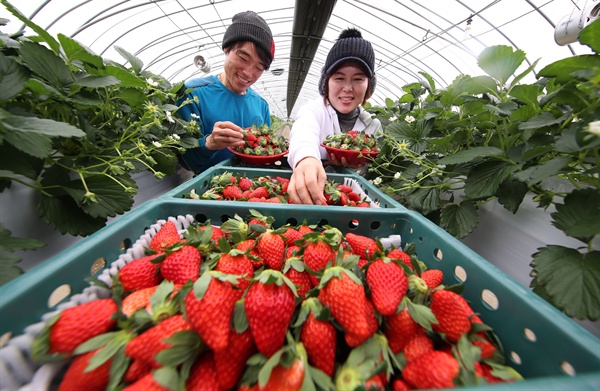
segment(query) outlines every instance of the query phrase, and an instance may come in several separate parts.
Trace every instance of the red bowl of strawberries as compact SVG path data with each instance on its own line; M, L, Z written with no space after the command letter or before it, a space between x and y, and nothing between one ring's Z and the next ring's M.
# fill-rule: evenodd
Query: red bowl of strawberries
M274 133L267 125L260 127L254 126L244 129L243 133L244 137L244 145L235 148L229 147L227 148L242 161L251 164L266 164L273 163L279 160L288 153L288 140L282 135Z

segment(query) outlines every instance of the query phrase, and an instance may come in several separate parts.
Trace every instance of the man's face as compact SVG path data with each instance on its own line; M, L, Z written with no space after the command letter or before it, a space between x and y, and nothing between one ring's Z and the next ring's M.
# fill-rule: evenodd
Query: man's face
M226 87L235 93L240 94L244 93L250 86L254 84L263 73L266 68L259 58L254 44L246 41L243 45L231 48L226 55L224 63L224 68L226 76L224 83Z

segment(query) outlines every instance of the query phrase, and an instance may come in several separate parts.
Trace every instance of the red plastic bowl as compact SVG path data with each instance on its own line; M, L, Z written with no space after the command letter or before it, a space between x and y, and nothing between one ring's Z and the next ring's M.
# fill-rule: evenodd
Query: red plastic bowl
M365 152L355 151L337 148L331 147L321 144L327 151L328 155L334 155L339 162L344 156L348 163L368 163L380 153L376 151L370 152Z
M287 150L282 153L273 155L261 156L253 155L249 155L241 153L230 147L227 149L237 156L241 161L252 164L266 164L273 163L279 160L289 152Z

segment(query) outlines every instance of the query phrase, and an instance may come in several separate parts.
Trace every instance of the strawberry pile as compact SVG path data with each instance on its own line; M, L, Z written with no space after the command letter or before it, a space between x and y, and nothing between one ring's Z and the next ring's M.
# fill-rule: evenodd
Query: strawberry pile
M292 200L287 192L290 179L279 176L274 177L268 176L250 177L243 175L234 176L228 171L211 178L209 188L200 195L193 190L183 195L183 198L198 200L219 200L293 204ZM369 198L363 197L348 186L327 179L324 190L324 195L327 205L342 206L371 207Z
M378 152L379 150L376 140L374 136L361 131L349 130L348 132L330 135L329 135L323 140L322 144L329 147L353 151L359 151L364 153L369 152Z
M255 126L243 130L244 140L244 145L235 148L234 150L245 155L262 156L270 156L280 154L288 150L288 140L282 135L274 133L267 125L259 127Z
M146 256L127 263L114 275L111 298L100 299L66 309L49 321L34 343L33 355L37 359L70 358L70 364L58 386L58 390L301 390L353 390L357 389L394 390L441 388L521 380L519 374L505 364L500 344L490 327L484 323L459 293L460 286L445 286L443 272L428 268L414 255L414 246L384 248L380 240L327 226L287 225L275 228L273 218L252 210L247 219L236 215L217 227L208 222L190 225L181 235L172 221L166 222L149 242Z

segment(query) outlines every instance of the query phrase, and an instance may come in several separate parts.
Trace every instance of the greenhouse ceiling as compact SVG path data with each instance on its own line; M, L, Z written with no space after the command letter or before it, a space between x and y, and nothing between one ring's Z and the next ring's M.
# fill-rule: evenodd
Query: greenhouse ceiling
M427 1L405 0L265 0L249 2L244 0L38 0L12 1L12 5L24 15L55 36L59 33L70 36L105 58L124 63L114 47L120 47L140 58L145 68L166 78L173 83L208 74L218 74L222 69L224 57L221 47L223 35L235 13L251 9L261 15L271 27L275 41L275 58L270 70L264 73L253 88L269 102L273 114L283 119L293 119L301 104L318 96L317 85L327 53L342 29L353 26L360 29L364 37L372 42L376 55L377 88L370 102L374 105L384 105L386 98L397 99L403 94L402 86L422 78L421 72L429 73L439 89L447 86L459 74L479 75L484 73L477 67L477 56L486 47L494 45L508 45L527 54L526 68L539 60L534 70L559 59L591 51L571 38L573 26L586 24L586 18L598 17L600 0L439 0ZM3 8L1 17L12 21L4 29L4 33L14 33L25 27ZM196 56L202 56L210 65L210 70L197 68L195 61ZM560 46L555 39L555 31L564 42Z

